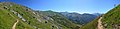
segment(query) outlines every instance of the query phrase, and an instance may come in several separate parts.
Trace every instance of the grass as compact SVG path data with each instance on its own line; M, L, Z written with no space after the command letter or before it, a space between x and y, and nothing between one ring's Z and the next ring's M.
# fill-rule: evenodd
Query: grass
M1 10L0 8L0 29L12 29L13 24L16 22L16 19L22 20L21 19L17 17L19 16L17 16L11 12L10 11L9 9L5 9L3 8L5 5L0 4L1 8L0 6ZM17 29L21 29L21 27L30 28L28 29L33 29L33 28L25 23L21 23L22 22L24 21L20 21L20 26L21 24L22 26L17 27ZM10 7L9 6L9 8L10 8ZM18 22L18 24L19 24L19 23Z
M103 17L102 20L102 24L104 29L118 29L120 24L120 19L119 21L120 17L120 5L117 6L102 16ZM81 29L97 29L97 20L99 19L96 19L91 22L87 24L80 28Z
M12 6L8 6L11 5L6 3L1 3L0 6L1 6L0 9L0 29L12 29L12 25L16 22L16 19L19 19L20 20L17 25L16 28L17 29L53 29L51 28L55 29L59 29L57 28L60 27L63 29L71 29L76 27L78 25L73 23L70 21L66 19L68 18L66 18L60 14L56 13L51 13L50 11L50 14L56 14L58 15L54 15L49 18L51 18L55 21L43 19L43 17L44 17L48 14L41 13L44 15L40 15L38 12L34 12L39 14L37 15L33 14L34 11L27 7L13 3L12 4L11 2ZM24 21L19 18L16 14L12 14L14 13L9 10L15 10L13 11L17 12L22 16L24 17L22 18L26 18L24 19L28 21ZM42 21L40 22L36 19L40 18L38 19ZM6 6L8 9L3 8ZM30 9L27 11L25 10ZM52 27L53 25L54 27L55 28ZM9 3L9 2L8 1L8 3ZM39 15L39 16L38 17L38 15ZM60 18L57 18L58 17ZM46 22L48 23L45 23Z
M54 18L54 22L58 22L57 23L62 25L68 28L74 29L74 28L78 25L72 22L64 16L56 12L50 11L39 11L42 13L47 15L45 16L48 16L52 18L53 20Z
M6 13L10 13L6 10L0 10L0 25L1 29L6 29L10 29L15 21L15 19L18 19L13 17L12 17ZM6 28L6 27L7 27L8 28Z
M100 18L97 18L87 24L81 27L80 29L97 29L98 19Z
M117 6L105 14L103 20L102 18L103 25L107 24L107 26L103 26L107 29L112 29L116 27L113 25L119 25L120 23L120 19L119 21L120 17L120 5Z

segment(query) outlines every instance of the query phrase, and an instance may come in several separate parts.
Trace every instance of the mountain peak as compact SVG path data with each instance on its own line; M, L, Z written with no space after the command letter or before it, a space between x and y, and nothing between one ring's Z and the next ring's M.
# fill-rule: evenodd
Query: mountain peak
M24 28L29 29L69 29L72 28L70 29L75 28L79 26L77 25L64 16L56 12L50 11L46 11L42 12L34 11L35 10L31 11L32 10L28 8L28 7L14 3L10 2L1 2L0 5L1 6L0 9L0 23L1 21L0 25L0 29L10 29L11 28L16 29L14 28L19 29L26 29ZM50 16L51 15L53 16Z

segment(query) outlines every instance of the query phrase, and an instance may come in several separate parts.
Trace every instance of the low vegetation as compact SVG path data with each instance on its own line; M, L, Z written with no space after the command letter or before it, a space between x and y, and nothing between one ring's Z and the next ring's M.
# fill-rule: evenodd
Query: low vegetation
M89 23L81 27L80 29L97 29L97 26L99 17L95 19Z
M102 20L103 23L101 24L103 24L105 29L120 29L120 19L119 21L120 17L120 5L117 6L105 14Z
M76 26L79 26L77 24L73 23L69 20L60 14L51 12L50 11L49 15L51 15L53 14L53 15L54 16L48 16L48 14L46 14L45 15L46 11L45 13L41 13L33 10L27 7L17 4L9 2L4 2L0 3L0 29L12 29L13 24L15 23L18 18L19 21L16 26L16 29L72 29L76 28ZM54 15L54 14L56 14L58 15ZM77 28L78 28L79 27L77 27Z

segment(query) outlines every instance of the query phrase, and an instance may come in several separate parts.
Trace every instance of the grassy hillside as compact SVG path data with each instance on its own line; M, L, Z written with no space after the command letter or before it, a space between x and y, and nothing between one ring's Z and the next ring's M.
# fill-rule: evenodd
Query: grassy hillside
M118 5L118 6L114 8L105 14L102 20L103 24L105 29L120 29L120 5Z
M60 14L52 12L49 13L49 11L47 15L47 12L43 12L45 13L41 12L43 13L38 12L34 11L31 9L27 7L17 4L9 2L3 2L1 3L0 4L0 29L12 29L12 27L17 20L18 18L19 21L16 26L16 29L75 29L76 27L76 29L80 27L76 24L74 23L73 23L69 20ZM54 15L52 16L48 16L48 14L52 15L52 14ZM56 15L53 14L58 14Z
M15 15L17 14L12 14L14 13L9 10L13 8L7 5L9 3L2 2L4 3L0 3L0 29L12 29L13 24L15 23L17 19L22 20L17 16ZM28 25L25 23L22 22L24 21L20 21L19 24L23 25L18 27L20 29L20 28L22 29L27 28L25 29L34 29L32 26ZM10 2L10 4L11 4L11 3ZM24 27L24 28L23 28L23 27Z
M98 21L97 23L98 19L97 17L96 19L95 19L89 23L81 27L80 29L97 29L97 27Z
M82 14L76 13L63 12L60 12L60 14L64 15L66 17L70 20L74 22L75 23L83 25L88 23L92 21L99 16L87 13Z
M79 27L79 25L74 23L67 18L61 14L57 13L59 12L47 11L40 11L41 14L46 14L46 16L51 17L54 21L55 22L58 24L60 24L68 28L76 29L74 28Z
M120 29L120 19L119 21L120 17L120 5L117 6L102 16L103 17L101 21L102 21L103 29ZM82 27L80 28L83 29L97 29L97 25L98 21L97 23L98 19L95 19L95 20L89 23Z

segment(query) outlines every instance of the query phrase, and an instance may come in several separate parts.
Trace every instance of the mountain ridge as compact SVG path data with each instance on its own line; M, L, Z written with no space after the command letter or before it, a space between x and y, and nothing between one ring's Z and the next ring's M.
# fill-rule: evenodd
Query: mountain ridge
M62 16L62 15L54 12L48 13L49 15L47 15L47 12L38 12L33 10L32 9L25 6L19 5L19 4L15 4L15 3L9 4L10 2L2 2L2 3L0 3L0 5L1 7L0 7L0 29L12 29L12 27L16 21L17 18L20 21L15 25L15 29L79 29L80 26L78 24L73 23L66 18L64 18L64 16ZM49 16L49 15L52 15L52 16ZM55 16L54 14L56 14ZM53 14L53 15L52 14ZM49 16L49 17L48 16ZM58 19L57 18L58 18ZM77 28L76 28L77 27Z
M81 29L97 29L97 26L98 22L97 22L100 17L102 17L101 22L103 23L101 23L103 27L103 29L120 29L120 25L119 27L120 23L120 19L119 21L120 17L120 3L119 5L107 12L108 13L102 14L102 15L91 22L80 28Z
M60 12L60 13L68 18L74 22L79 24L82 23L80 24L85 24L92 21L93 20L97 17L101 15L102 14L95 14L97 15L85 13L84 14L74 13L64 12ZM76 20L76 21L75 22L75 20ZM78 22L79 21L81 22Z

